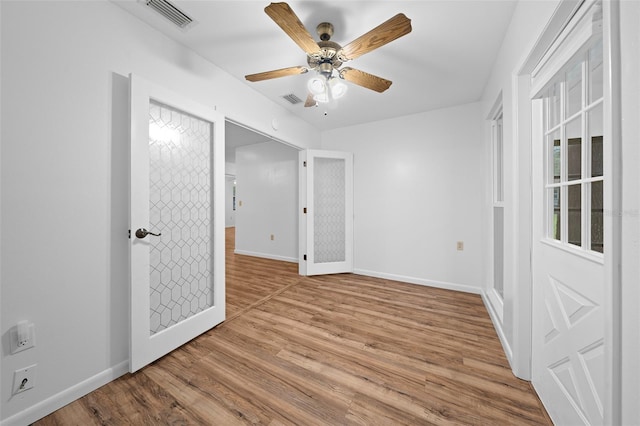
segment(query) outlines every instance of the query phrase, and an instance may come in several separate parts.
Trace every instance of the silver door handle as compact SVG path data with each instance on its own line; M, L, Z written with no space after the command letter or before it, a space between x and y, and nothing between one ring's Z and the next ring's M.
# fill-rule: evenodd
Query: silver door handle
M140 228L136 230L135 235L137 238L142 239L146 237L147 235L160 236L161 236L161 233L154 233L149 231L144 228Z

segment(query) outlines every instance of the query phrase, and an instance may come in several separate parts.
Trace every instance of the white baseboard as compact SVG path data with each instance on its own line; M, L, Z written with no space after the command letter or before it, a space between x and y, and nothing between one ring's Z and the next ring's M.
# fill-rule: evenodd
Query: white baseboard
M129 360L122 362L87 379L20 412L0 422L0 426L23 426L34 422L93 391L127 373L129 368Z
M290 262L293 263L298 263L298 258L288 257L277 255L265 253L255 252L248 251L235 249L234 252L236 254L244 255L269 259Z
M354 272L356 274L386 279L420 285L445 289L459 291L469 293L478 294L482 294L482 289L469 285L452 283L405 276L378 272L369 270L355 269Z
M488 295L483 291L481 295L484 305L488 312L497 334L501 343L506 356L512 371L513 371L513 353L505 334L503 329L502 322L499 315L498 315L489 299Z

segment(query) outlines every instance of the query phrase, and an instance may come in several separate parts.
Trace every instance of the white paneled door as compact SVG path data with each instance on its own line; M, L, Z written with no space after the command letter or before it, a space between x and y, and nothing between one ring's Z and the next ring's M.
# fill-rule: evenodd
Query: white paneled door
M603 424L607 398L606 356L607 352L605 334L607 293L604 264L610 248L604 245L606 228L603 184L607 178L604 172L607 142L603 124L605 103L603 87L603 43L599 29L602 15L596 2L587 2L575 17L574 28L537 73L550 76L535 96L533 124L534 132L534 215L533 276L532 382L555 424L572 425Z
M131 112L130 229L130 371L134 372L220 323L225 319L224 220L224 117L211 108L193 102L136 76L130 76Z
M299 153L300 199L300 238L299 271L301 275L312 275L353 272L353 154L344 152L312 150L306 150Z

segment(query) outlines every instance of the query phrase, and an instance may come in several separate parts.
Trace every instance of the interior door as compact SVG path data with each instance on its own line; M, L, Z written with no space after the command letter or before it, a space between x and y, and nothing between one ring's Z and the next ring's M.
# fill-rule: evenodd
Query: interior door
M534 101L532 124L534 190L533 205L534 228L533 263L532 382L555 424L602 424L606 397L605 356L606 350L604 337L606 293L604 262L608 248L603 245L604 228L603 165L604 112L602 39L597 33L584 39L580 49L566 54L556 73L543 90L539 100ZM587 28L593 28L590 15Z
M312 275L353 272L353 154L335 151L305 150L299 153L300 201L300 215L299 274L304 275Z
M136 76L130 76L131 118L130 197L130 371L134 372L218 324L225 319L224 198L224 117L211 108L196 103Z

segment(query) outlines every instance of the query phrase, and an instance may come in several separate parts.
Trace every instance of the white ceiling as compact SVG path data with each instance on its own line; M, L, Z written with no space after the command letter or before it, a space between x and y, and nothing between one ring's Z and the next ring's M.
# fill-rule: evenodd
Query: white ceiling
M178 7L198 22L185 32L145 5L144 0L111 0L166 35L199 54L238 79L319 129L331 129L472 102L479 100L514 10L515 0L312 1L291 1L287 2L313 37L317 39L315 28L321 22L331 22L335 29L332 41L345 45L398 13L403 13L412 20L412 32L405 36L347 63L351 67L394 81L391 87L382 94L348 83L349 90L343 99L324 106L305 108L302 103L292 105L281 96L292 93L304 101L307 95L306 83L310 73L253 83L245 80L244 75L293 66L306 66L306 55L263 11L270 1L238 0L229 1L209 0L170 0Z

